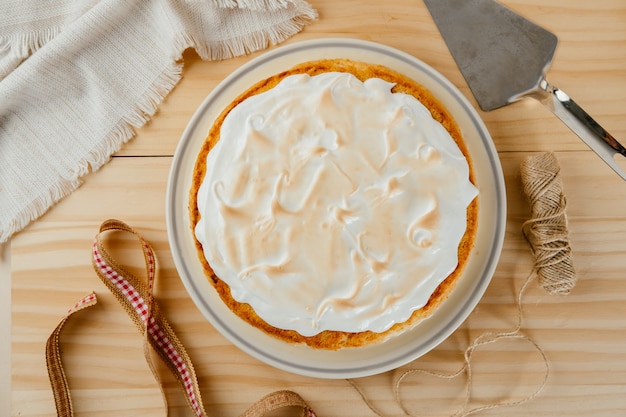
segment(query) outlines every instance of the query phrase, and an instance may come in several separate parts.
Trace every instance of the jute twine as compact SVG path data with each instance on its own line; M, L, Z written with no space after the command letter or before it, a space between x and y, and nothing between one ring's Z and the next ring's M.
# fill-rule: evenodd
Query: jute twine
M559 164L554 154L550 152L527 158L521 163L521 171L523 187L531 206L531 218L523 224L522 231L524 236L528 242L535 257L535 268L537 272L539 282L549 294L569 294L574 287L577 280L569 238L566 210L566 200L563 190Z
M411 375L420 374L450 380L465 374L466 379L463 403L451 416L464 417L494 408L517 406L526 403L539 395L546 383L549 375L549 362L543 349L531 338L521 332L523 320L522 298L525 291L536 275L540 284L549 294L568 294L577 282L569 239L566 211L566 200L563 192L558 161L553 153L544 153L524 160L521 166L523 188L531 207L531 218L522 225L522 232L530 247L535 259L533 268L522 285L516 297L517 315L517 324L511 331L497 332L485 332L476 337L464 352L464 362L458 371L449 373L439 372L423 369L409 369L400 373L393 385L395 401L406 416L415 417L404 404L401 394L402 383ZM535 391L526 397L516 401L494 403L467 409L470 402L473 375L472 368L472 355L479 347L494 343L504 339L516 339L526 342L540 354L545 367L544 377ZM347 381L355 389L372 412L380 417L386 417L368 399L354 380Z

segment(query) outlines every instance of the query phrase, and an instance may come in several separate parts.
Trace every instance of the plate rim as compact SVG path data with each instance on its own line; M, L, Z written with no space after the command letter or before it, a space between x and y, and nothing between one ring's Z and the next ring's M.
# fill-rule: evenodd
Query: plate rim
M436 347L456 330L474 310L492 279L500 257L503 244L506 222L506 192L500 159L490 134L478 113L458 88L439 72L418 58L395 48L375 42L349 38L322 38L296 42L278 47L262 54L248 61L233 71L212 89L195 111L185 128L175 151L168 178L166 194L166 221L168 240L177 272L188 294L200 312L218 332L241 350L263 362L277 368L300 375L329 379L350 378L374 375L396 368L416 359ZM181 209L183 216L188 216L186 200L181 208L175 202L177 178L182 174L180 164L186 150L191 144L191 136L198 126L210 105L224 90L227 86L247 75L250 70L279 58L313 48L331 47L336 48L344 48L385 55L417 68L446 90L462 108L473 124L488 155L495 186L497 218L491 246L488 251L491 255L481 277L466 300L465 308L460 310L437 332L417 348L404 354L401 358L393 358L370 365L355 367L322 367L303 364L272 355L245 340L213 313L205 310L205 305L185 263L181 256L175 221ZM188 195L187 189L183 195Z

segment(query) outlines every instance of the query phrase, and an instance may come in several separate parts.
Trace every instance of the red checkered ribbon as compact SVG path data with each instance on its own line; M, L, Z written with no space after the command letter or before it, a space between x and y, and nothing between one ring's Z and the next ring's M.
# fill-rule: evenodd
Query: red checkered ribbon
M155 377L159 380L159 376L152 362L148 346L152 346L179 382L184 391L188 404L196 416L205 417L206 413L204 409L197 380L193 366L189 357L181 342L160 312L158 305L153 298L153 288L158 268L155 254L149 243L125 223L117 220L107 220L102 224L93 244L92 253L92 262L98 275L128 313L144 336L145 343L144 348L146 359ZM49 374L59 417L73 416L68 386L61 364L58 341L61 328L70 315L86 306L95 304L95 294L91 294L74 306L60 324L48 341L47 353ZM130 233L140 241L146 267L147 285L114 260L107 251L103 235L108 231ZM302 416L315 417L315 413L298 394L290 391L277 391L263 398L248 409L241 417L258 417L282 407L299 406L303 411Z

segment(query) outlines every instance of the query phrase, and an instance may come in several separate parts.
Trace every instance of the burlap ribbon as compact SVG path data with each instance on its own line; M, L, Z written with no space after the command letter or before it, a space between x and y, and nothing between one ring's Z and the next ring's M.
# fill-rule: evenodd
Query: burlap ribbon
M114 295L135 323L144 338L144 352L146 361L158 382L159 376L150 355L150 348L156 352L176 378L184 392L189 406L197 417L206 417L197 378L191 360L184 347L160 311L158 304L153 297L153 288L158 270L157 259L149 243L130 227L119 220L108 220L103 222L93 244L92 261L96 273ZM58 417L73 417L73 412L69 386L63 369L59 341L63 325L74 313L97 303L96 295L91 293L71 308L49 338L46 347L46 356L49 376L54 396ZM135 276L111 257L102 238L103 234L110 231L114 231L132 234L139 240L145 261L147 282ZM302 410L302 417L315 417L315 413L299 395L292 391L282 390L271 393L254 404L243 413L240 417L260 417L279 408L296 406ZM162 391L165 404L165 395Z

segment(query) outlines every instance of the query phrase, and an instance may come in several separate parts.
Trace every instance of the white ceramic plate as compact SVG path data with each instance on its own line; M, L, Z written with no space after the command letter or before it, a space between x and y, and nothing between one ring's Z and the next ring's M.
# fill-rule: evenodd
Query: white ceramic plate
M182 136L174 157L168 184L166 207L168 235L176 267L187 290L198 308L217 330L242 350L265 363L293 373L320 378L347 378L367 376L394 369L416 359L435 347L459 327L481 298L491 279L499 257L504 236L506 207L504 181L498 156L488 131L470 103L449 81L429 66L412 56L380 44L350 39L320 39L296 43L275 49L250 61L231 74L210 93L194 114ZM462 278L448 300L428 319L406 332L378 345L334 351L315 350L306 346L292 345L270 337L237 317L223 303L205 276L195 248L187 208L193 168L197 154L215 118L230 101L256 82L287 69L298 63L322 58L344 58L382 64L409 76L429 89L450 111L460 126L475 166L477 185L479 189L479 223L476 244Z

